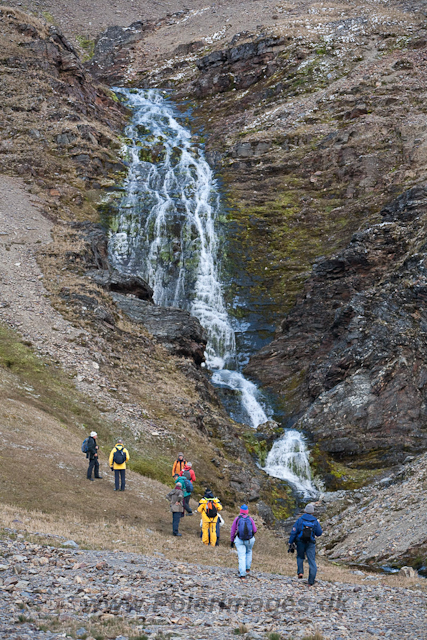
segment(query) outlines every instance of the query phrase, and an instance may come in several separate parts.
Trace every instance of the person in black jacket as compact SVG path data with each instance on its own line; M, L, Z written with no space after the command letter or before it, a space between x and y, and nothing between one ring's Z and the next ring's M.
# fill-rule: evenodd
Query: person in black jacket
M88 440L87 449L87 457L89 460L89 464L87 472L87 479L93 482L92 473L93 468L94 470L94 475L95 479L103 479L99 474L98 446L97 441L97 433L94 431L92 431Z

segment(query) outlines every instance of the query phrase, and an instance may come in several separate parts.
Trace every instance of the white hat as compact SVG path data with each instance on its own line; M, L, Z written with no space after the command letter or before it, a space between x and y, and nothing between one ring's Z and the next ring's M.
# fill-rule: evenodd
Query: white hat
M92 431L90 434L90 437L97 437L97 433L96 431Z

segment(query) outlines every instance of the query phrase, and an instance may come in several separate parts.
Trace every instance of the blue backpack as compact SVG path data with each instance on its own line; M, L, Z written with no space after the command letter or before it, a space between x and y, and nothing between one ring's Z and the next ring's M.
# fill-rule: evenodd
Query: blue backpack
M86 454L88 453L88 442L89 438L86 438L83 442L81 447L81 451Z
M250 540L253 536L253 529L252 522L249 517L244 517L240 516L238 523L238 532L237 534L240 540Z

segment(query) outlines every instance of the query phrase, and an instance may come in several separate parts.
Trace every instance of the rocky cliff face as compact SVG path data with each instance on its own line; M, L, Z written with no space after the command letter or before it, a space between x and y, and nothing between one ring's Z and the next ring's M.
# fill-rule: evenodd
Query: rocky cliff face
M249 370L256 373L268 384L287 396L294 415L300 415L298 426L312 435L328 453L359 465L380 466L403 460L407 453L423 450L427 447L425 346L426 338L426 240L427 188L422 185L411 189L382 209L381 216L383 221L356 233L346 249L330 258L323 258L314 265L313 274L305 284L304 293L282 323L280 331L275 340L252 359Z

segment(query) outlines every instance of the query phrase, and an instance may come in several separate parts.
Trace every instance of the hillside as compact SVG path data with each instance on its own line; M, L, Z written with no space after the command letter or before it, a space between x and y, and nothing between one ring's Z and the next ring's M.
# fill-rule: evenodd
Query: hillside
M425 75L427 36L424 5L400 2L316 3L183 3L68 3L31 1L0 6L2 66L0 92L0 409L3 446L0 489L2 537L0 628L7 638L57 638L61 636L100 638L234 637L236 628L247 638L338 638L423 637L426 582L419 577L368 573L381 565L426 567L425 431L425 238L426 234ZM286 553L285 534L296 512L294 497L286 483L266 476L255 457L271 445L229 418L202 367L206 338L201 324L187 313L159 309L150 330L125 310L153 297L151 288L140 278L112 273L107 248L108 223L128 165L122 156L123 130L129 116L109 86L165 87L190 117L195 141L203 146L224 192L227 211L223 267L227 301L235 317L247 323L247 339L259 348L245 370L271 392L284 425L297 425L310 439L312 469L328 491L317 509L326 533L318 545L319 581L314 591L295 578L295 559ZM182 449L197 472L196 499L209 484L225 503L225 526L219 548L204 548L199 539L199 517L182 520L183 539L171 538L171 518L165 496L171 486L171 465ZM236 557L227 540L237 505L246 501L260 528L254 554L254 576L243 585L235 580ZM132 453L126 493L115 495L106 456L120 435ZM100 436L102 480L89 484L80 442L94 428ZM173 600L153 608L154 597L174 591L185 598L185 610ZM198 601L209 592L218 596L214 619ZM251 609L237 610L230 597L242 597ZM266 602L272 598L284 599L283 610ZM71 539L81 548L72 550L63 545Z

